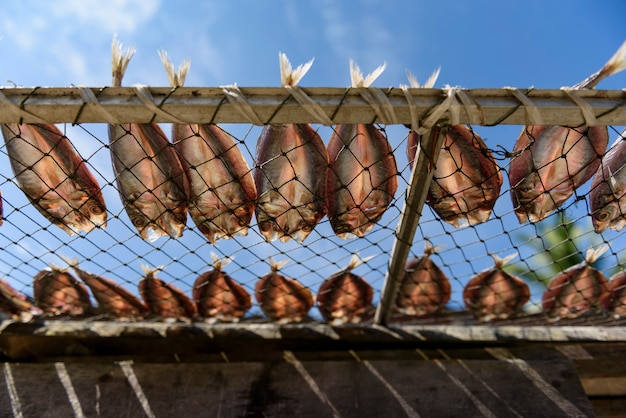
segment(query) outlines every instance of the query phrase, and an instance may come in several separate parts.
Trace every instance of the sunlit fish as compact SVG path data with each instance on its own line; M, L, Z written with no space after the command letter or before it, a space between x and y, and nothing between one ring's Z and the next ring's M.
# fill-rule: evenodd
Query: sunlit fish
M551 322L557 321L562 318L576 318L595 308L608 309L611 295L608 281L602 272L591 266L608 248L608 244L595 250L589 249L586 254L584 261L563 271L552 279L544 293L542 299L543 310Z
M172 139L175 147L178 152L190 182L189 213L198 228L212 244L223 238L227 239L237 235L246 236L254 211L257 192L250 168L232 136L215 124L172 124ZM183 86L190 64L187 60L175 71L165 52L161 51L160 56L171 86L176 87Z
M431 255L437 251L438 247L434 247L428 242L425 243L425 254L419 257L414 257L408 260L406 264L405 269L397 294L395 311L406 315L419 316L431 314L436 312L443 308L450 299L451 295L451 286L446 274L432 260Z
M238 322L252 306L252 302L251 295L238 283L230 276L221 270L232 261L232 258L227 258L221 259L211 252L213 263L213 270L208 271L199 275L195 281L193 287L193 297L198 309L198 315L211 321L215 321Z
M3 312L14 318L30 319L34 315L42 313L39 308L35 306L27 296L19 292L12 287L4 280L0 278L0 312Z
M71 235L81 232L89 232L96 227L105 228L107 219L107 213L100 186L83 159L74 148L67 137L54 124L2 124L2 130L10 163L20 188L38 211L51 222Z
M279 270L286 264L288 260L277 262L272 259L269 260L271 272L260 278L255 287L255 297L261 309L268 318L281 324L288 323L301 322L306 319L309 311L313 306L314 302L312 292L305 286L298 281L279 273Z
M623 269L609 278L609 287L611 295L608 311L613 318L621 318L626 316L626 273Z
M518 255L516 253L502 259L496 256L492 256L495 263L493 267L478 274L467 283L463 292L463 298L466 306L480 321L490 321L494 319L505 319L518 314L530 298L530 290L527 284L520 278L506 272L502 269L510 260Z
M558 126L525 126L520 134L514 147L508 173L513 207L520 223L540 221L557 209L570 197L574 194L575 190L591 178L598 168L601 157L604 153L608 144L608 131L606 126L585 126L574 128ZM573 87L572 89L590 89L603 79L626 68L626 41L610 60L597 72Z
M373 288L361 277L353 273L352 270L367 260L362 260L357 255L353 255L347 267L343 270L332 275L323 282L318 291L316 301L317 306L324 319L328 322L333 324L352 323L357 323L362 321L366 317L370 316L374 310L372 303L373 297Z
M328 166L328 154L322 139L309 124L283 124L281 125L265 125L257 141L254 178L258 195L256 216L260 231L268 242L278 239L284 242L294 239L302 243L315 227L326 214L326 208L324 199L326 183L326 170ZM296 85L310 67L312 61L293 70L285 55L280 55L282 86Z
M173 238L178 238L182 235L186 223L188 207L189 182L177 153L158 124L130 124L109 124L109 139L111 156L118 190L129 218L144 240L153 241L162 236L168 235ZM114 38L112 48L113 78L113 86L120 86L126 68L134 53L132 49L122 52L121 44Z
M138 298L122 287L117 283L110 279L90 273L78 267L78 260L62 257L72 268L80 279L88 286L92 294L98 303L99 312L105 313L115 318L127 318L140 319L147 313L148 309Z
M440 153L433 170L433 177L427 194L426 203L445 221L458 228L466 226L479 224L488 220L499 195L503 180L501 171L491 152L480 136L473 131L470 126L460 125L451 126L447 125L433 128L432 135L444 135ZM409 134L407 153L412 165L420 135L412 130Z
M156 277L156 273L162 268L151 268L144 265L140 265L145 275L143 279L139 282L139 292L151 313L159 317L166 319L173 319L187 321L194 318L197 313L197 308L195 304L182 290L171 284L167 283Z
M603 157L600 166L592 179L589 197L592 222L597 233L601 233L609 228L619 231L626 225L626 131L624 131Z
M50 314L55 315L60 314L81 315L91 312L92 306L87 288L65 269L50 264L50 267L43 269L34 276L33 291L35 305L41 309L46 314Z

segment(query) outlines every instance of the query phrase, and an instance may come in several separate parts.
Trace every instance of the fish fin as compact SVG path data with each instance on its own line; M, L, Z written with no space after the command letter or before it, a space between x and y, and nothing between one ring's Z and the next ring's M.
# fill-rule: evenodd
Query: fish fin
M363 74L357 64L352 60L350 60L350 73L351 77L352 87L369 87L382 73L386 67L386 63L384 63L366 76L364 78Z
M314 61L314 58L304 64L300 65L294 69L293 68L285 53L279 52L279 58L281 77L281 84L283 87L288 86L296 86L300 80L301 80L311 67Z
M179 66L177 71L174 67L165 50L159 50L158 53L161 61L165 69L169 82L172 87L181 87L183 86L188 72L190 68L191 63L189 59L184 60Z

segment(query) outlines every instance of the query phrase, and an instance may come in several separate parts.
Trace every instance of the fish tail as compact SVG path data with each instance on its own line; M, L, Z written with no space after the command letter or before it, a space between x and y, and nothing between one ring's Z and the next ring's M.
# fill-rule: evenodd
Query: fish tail
M184 84L187 75L190 68L191 63L189 59L185 59L179 66L177 70L174 69L174 66L168 56L167 52L164 50L159 50L158 53L161 61L165 69L169 82L172 87L182 87Z
M593 88L602 80L621 71L626 70L626 41L620 46L620 47L601 69L572 88L577 89Z
M127 48L126 51L123 51L123 47L121 43L117 40L117 35L114 35L112 46L112 66L113 86L117 87L121 86L121 83L127 67L129 63L136 51L136 48L132 47Z

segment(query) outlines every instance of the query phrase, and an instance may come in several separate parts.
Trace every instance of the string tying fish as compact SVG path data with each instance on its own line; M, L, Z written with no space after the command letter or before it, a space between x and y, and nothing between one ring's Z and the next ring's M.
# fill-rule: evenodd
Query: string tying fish
M134 85L133 88L137 96L142 102L142 103L157 115L163 118L167 122L185 124L189 122L184 121L168 112L164 110L158 105L156 104L148 86L146 85Z
M2 93L2 89L0 87L0 105L7 106L10 112L19 117L20 125L25 118L33 121L33 122L45 124L49 122L32 113L25 110L23 107L25 101L21 102L21 106L16 105L12 102Z
M87 87L83 86L78 86L77 88L82 100L84 101L84 105L79 112L74 120L73 124L77 124L81 113L84 107L90 107L100 116L107 122L113 124L119 124L118 119L110 112L102 106L97 98L91 89Z
M570 87L562 87L561 90L566 93L569 98L578 105L585 120L585 124L589 127L598 125L597 119L594 113L591 105L581 98L577 94L576 90Z
M259 117L248 102L244 94L243 94L235 82L235 84L225 86L221 86L223 91L231 105L233 105L242 115L248 119L249 123L261 126L265 124Z
M481 125L485 125L486 117L481 106L468 94L466 90L462 89L457 89L456 93L462 102L466 112L470 118L471 123L476 123Z
M536 105L522 92L518 88L506 86L505 85L504 89L510 90L513 95L524 107L526 113L526 117L527 125L543 125L542 117Z

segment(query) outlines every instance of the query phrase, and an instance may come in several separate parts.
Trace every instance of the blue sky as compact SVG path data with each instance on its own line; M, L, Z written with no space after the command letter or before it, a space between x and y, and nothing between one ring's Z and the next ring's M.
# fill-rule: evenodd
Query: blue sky
M626 38L626 3L619 1L437 1L251 1L204 1L114 0L21 1L4 1L0 18L0 85L53 86L85 85L95 87L111 85L110 48L114 32L124 45L137 47L123 84L168 85L156 51L165 48L176 65L187 57L192 63L186 86L217 86L234 83L251 87L280 85L278 52L285 52L295 66L315 57L314 65L300 84L304 86L344 87L350 84L348 60L354 59L366 74L385 61L388 67L373 85L387 87L406 83L406 69L423 82L438 65L442 68L437 87L447 84L471 88L514 86L519 87L556 88L577 83L601 67ZM4 206L8 220L0 230L0 246L15 250L17 257L0 252L0 276L9 277L18 288L29 293L31 276L49 262L61 263L55 253L79 256L87 270L114 277L133 289L140 277L139 260L153 265L166 264L163 277L189 292L191 281L210 263L209 251L237 257L227 271L252 290L256 276L269 270L265 261L270 256L293 259L284 270L316 289L326 276L346 265L352 252L378 256L357 271L380 290L388 258L381 252L389 250L408 173L404 153L406 129L388 126L388 133L405 180L400 182L397 207L392 208L383 226L368 239L343 242L332 238L326 218L319 227L319 234L304 245L263 243L253 230L247 238L219 242L214 248L191 230L178 242L161 238L154 246L139 241L129 227L111 183L110 160L101 145L107 141L105 125L91 124L80 127L64 126L71 140L97 171L111 212L120 217L112 221L107 231L95 231L83 238L68 237L59 231L40 230L47 223L35 212L29 213L24 198L11 182L11 174L4 152L0 153L1 169L0 188L10 204ZM418 256L423 248L423 236L447 247L437 259L454 279L456 308L460 307L459 290L472 274L491 265L487 251L505 255L514 251L513 232L522 230L515 220L507 193L501 197L495 210L498 217L474 231L453 231L426 212L412 252ZM499 144L510 150L521 127L515 125L490 128L474 127L492 149ZM258 129L245 125L224 127L246 143L243 152L251 165ZM626 72L601 82L599 89L621 89L626 87ZM12 243L25 230L34 233L34 239ZM323 128L319 130L327 144L329 132ZM38 220L36 226L22 224L30 218ZM117 240L128 240L128 246L114 245ZM503 229L513 233L501 242ZM340 247L331 254L326 248ZM618 136L611 130L611 142Z

